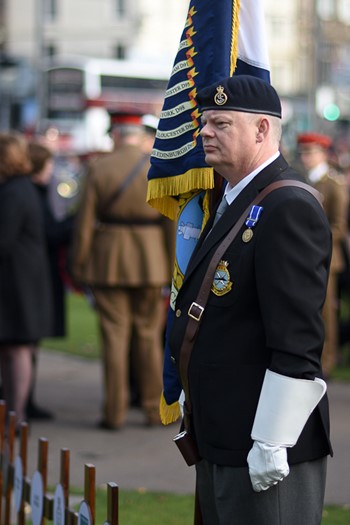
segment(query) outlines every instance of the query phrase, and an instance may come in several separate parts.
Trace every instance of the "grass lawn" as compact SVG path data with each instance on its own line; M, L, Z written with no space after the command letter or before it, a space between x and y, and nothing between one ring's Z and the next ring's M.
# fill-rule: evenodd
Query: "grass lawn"
M184 496L178 495L136 491L120 491L119 498L119 520L122 525L193 525L193 496ZM60 339L46 339L41 346L47 350L56 350L88 358L99 358L99 347L96 314L83 295L69 293L67 299L67 318L68 324L67 337ZM324 509L322 525L350 525L350 508L335 507L331 506ZM99 488L96 493L96 523L103 523L107 518L107 494L105 489ZM350 380L350 366L337 367L332 377L337 380ZM348 348L343 350L348 353Z
M66 302L67 332L67 336L63 338L45 339L41 344L42 347L49 350L55 350L79 356L90 358L95 358L99 357L99 348L97 322L96 314L84 295L75 293L68 293Z
M96 314L84 295L73 293L68 293L67 298L67 337L63 338L47 339L42 342L42 347L48 350L55 350L88 358L95 358L99 357L99 340ZM341 350L346 365L337 368L332 375L332 379L350 381L350 348L344 346Z
M125 525L193 525L194 501L193 497L189 495L179 495L164 493L159 493L136 491L119 491L119 523ZM333 507L325 507L323 514L322 525L349 525L350 521L350 508ZM105 489L99 488L96 492L96 524L104 523L107 518L107 494Z

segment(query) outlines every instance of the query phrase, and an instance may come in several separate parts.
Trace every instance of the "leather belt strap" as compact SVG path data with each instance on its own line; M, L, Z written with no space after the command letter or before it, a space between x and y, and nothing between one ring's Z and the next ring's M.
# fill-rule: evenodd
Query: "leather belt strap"
M183 341L180 352L179 363L180 376L185 395L186 403L185 412L186 416L184 422L187 429L189 428L189 416L191 412L191 406L188 382L188 367L191 353L206 304L208 300L216 268L224 253L236 237L250 212L251 206L259 203L270 193L275 190L284 187L299 187L309 192L322 204L321 195L317 190L306 184L296 180L282 180L270 184L261 191L249 205L235 224L217 248L209 264L196 299L191 305L188 311L188 320Z
M103 203L103 209L105 210L109 208L113 202L113 205L117 199L118 200L122 194L130 185L137 176L141 174L141 170L144 165L149 159L149 155L143 154L137 163L133 166L131 170L116 190L116 191L109 195L107 202Z

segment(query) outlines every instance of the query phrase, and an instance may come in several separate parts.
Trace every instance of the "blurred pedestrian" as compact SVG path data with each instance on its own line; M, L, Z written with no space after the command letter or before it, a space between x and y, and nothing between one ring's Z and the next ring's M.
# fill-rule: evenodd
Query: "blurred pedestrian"
M146 425L160 424L159 401L162 389L162 338L164 323L164 301L161 288L171 282L174 238L169 232L173 230L173 224L146 203L147 177L149 166L149 154L141 150L144 133L140 115L133 111L124 113L112 113L110 131L115 147L115 151L92 162L87 173L79 210L73 244L72 271L77 281L90 287L94 297L101 331L104 374L104 404L101 428L114 430L124 426L129 400L129 354L133 335L133 346L141 404L146 416Z
M322 365L325 377L329 378L338 361L338 276L345 268L346 263L343 250L343 244L346 239L349 201L348 190L345 178L328 162L329 151L332 144L331 137L319 133L307 132L298 135L297 140L299 154L302 165L306 171L306 180L323 195L323 206L331 227L333 248L326 299L323 311L325 326L325 339L322 357Z
M151 155L154 144L156 132L158 127L159 120L154 114L146 114L141 117L141 122L143 129L143 133L141 137L141 150L147 155ZM130 402L131 406L138 407L140 406L140 396L137 378L137 361L135 360L134 341L134 337L133 334L131 338L130 361ZM169 304L170 294L170 281L168 286L164 286L162 289L162 293L164 301L164 322L163 333L165 329L167 310ZM175 246L175 224L170 222L169 219L168 224L169 230ZM168 219L164 219L165 224ZM173 228L173 232L171 232L171 228ZM165 335L163 335L164 340Z
M34 184L41 206L43 228L44 228L47 253L49 263L50 275L53 293L53 326L50 337L64 337L66 333L66 293L64 280L66 253L69 247L73 225L73 216L68 216L59 221L54 214L49 196L50 182L53 176L54 162L53 153L45 146L32 140L29 144L29 154L32 165L31 179ZM29 419L49 419L53 417L52 413L36 404L34 399L38 354L40 341L36 342L33 354L33 373L31 389L27 407L27 415Z
M347 222L347 234L342 246L345 264L343 271L339 274L338 279L339 314L338 318L339 322L339 328L338 332L339 336L340 363L344 365L350 363L350 357L347 351L347 347L350 341L350 258L350 164L346 163L348 159L346 158L344 152L343 157L343 162L341 168L345 178L349 199ZM344 349L341 348L346 345Z
M151 114L146 114L142 116L141 122L143 127L144 132L141 146L143 151L147 154L151 155L154 144L156 133L158 127L159 119L155 115Z
M0 318L0 363L3 394L8 409L16 412L17 424L26 419L26 410L32 379L32 354L37 341L52 334L52 304L51 285L46 248L45 235L39 199L30 179L30 174L32 169L27 142L22 135L13 133L1 133L0 138Z

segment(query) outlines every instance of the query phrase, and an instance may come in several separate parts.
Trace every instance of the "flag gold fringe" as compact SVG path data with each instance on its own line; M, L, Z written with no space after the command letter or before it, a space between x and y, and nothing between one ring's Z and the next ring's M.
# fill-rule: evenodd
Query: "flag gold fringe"
M160 400L160 415L161 421L163 425L168 425L172 423L177 421L181 416L180 405L178 401L175 402L170 405L167 404L162 392Z
M206 191L203 201L203 215L202 228L201 230L202 232L210 216L210 192L208 191Z
M179 204L177 197L185 193L195 190L212 189L214 186L214 179L213 168L207 167L201 168L194 168L181 175L154 179L148 181L147 202L161 213L173 220L176 220L178 216Z
M240 4L240 0L233 0L232 3L233 8L232 11L232 25L231 48L231 57L230 76L232 76L235 70L238 56L238 40L239 18Z

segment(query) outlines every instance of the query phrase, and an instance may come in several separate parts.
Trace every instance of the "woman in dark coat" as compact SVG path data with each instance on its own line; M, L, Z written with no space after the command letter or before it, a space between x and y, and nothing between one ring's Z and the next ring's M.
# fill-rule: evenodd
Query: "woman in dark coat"
M65 312L65 301L66 297L65 285L62 274L64 269L65 252L67 251L70 241L73 225L73 216L69 216L61 220L57 220L53 213L48 196L48 189L53 173L54 164L52 152L45 146L37 142L29 142L29 154L32 166L31 179L40 202L42 219L45 237L53 295L52 299L52 303L54 318L51 337L63 337L66 335L65 324L66 317ZM39 340L33 353L33 373L32 386L27 407L27 416L32 419L48 419L52 417L51 413L37 405L34 401L34 395L36 371L39 346Z
M3 393L8 409L16 412L18 423L26 417L25 410L30 389L32 374L32 353L36 341L51 335L52 331L51 298L51 285L43 224L39 199L30 179L31 167L27 142L21 134L3 133L0 137L0 315L0 362Z

